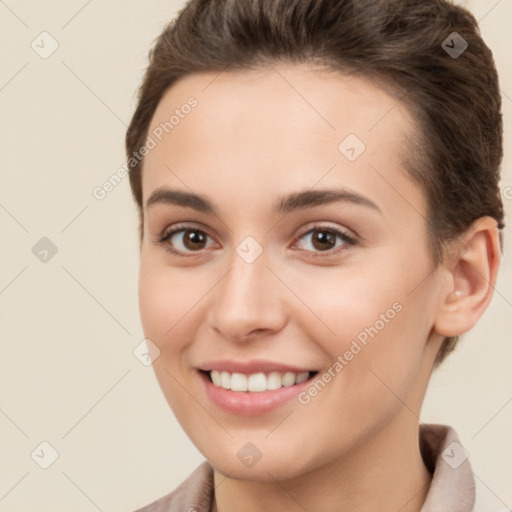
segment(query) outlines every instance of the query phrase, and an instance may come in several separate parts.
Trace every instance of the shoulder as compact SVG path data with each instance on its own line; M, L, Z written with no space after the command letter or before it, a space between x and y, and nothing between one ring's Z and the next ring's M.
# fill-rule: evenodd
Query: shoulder
M213 493L213 469L209 463L205 461L190 474L187 479L180 484L174 491L139 509L134 512L210 512L212 503Z

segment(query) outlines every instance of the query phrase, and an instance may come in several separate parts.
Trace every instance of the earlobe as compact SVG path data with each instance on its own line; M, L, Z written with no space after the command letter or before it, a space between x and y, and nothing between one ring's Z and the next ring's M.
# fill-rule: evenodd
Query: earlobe
M444 264L450 275L449 284L441 295L439 307L434 329L437 333L447 337L458 336L470 330L486 310L492 297L497 276L501 254L500 250L499 232L496 220L490 217L483 217L478 219L455 241L451 242L452 248Z

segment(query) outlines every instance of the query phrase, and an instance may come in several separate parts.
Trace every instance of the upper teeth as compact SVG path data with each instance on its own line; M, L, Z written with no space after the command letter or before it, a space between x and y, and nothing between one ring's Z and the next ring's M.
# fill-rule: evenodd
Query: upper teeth
M289 372L282 374L278 372L271 372L267 375L262 372L248 375L240 373L231 373L224 371L220 372L215 370L210 372L211 379L214 385L226 389L236 391L242 391L259 392L269 390L276 390L283 386L289 387L307 380L309 376L309 372L295 373Z

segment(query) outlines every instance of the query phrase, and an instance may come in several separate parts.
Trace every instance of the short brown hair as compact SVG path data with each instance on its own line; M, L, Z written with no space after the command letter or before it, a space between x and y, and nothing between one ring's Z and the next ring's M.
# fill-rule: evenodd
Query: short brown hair
M407 140L407 156L403 166L426 193L428 208L427 217L434 264L441 262L443 244L461 234L479 217L490 216L497 220L499 229L503 228L503 208L499 187L503 132L499 83L492 53L481 38L477 22L470 12L445 0L197 0L189 0L176 18L165 27L149 54L149 64L139 91L138 103L126 134L126 152L129 160L145 144L151 120L159 102L168 88L180 78L194 73L242 70L279 62L314 63L333 69L365 76L388 88L407 105L420 129ZM140 213L142 236L142 173L143 159L130 166L130 185ZM445 40L453 47L453 32L469 46L460 56L451 55L442 47ZM453 350L458 338L445 338L436 360L437 365Z

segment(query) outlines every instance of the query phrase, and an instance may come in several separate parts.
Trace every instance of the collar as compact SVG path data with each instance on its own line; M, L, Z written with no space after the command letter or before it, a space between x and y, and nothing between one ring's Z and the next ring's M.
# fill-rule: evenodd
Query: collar
M420 424L420 451L426 466L433 475L429 491L421 512L433 512L441 510L449 510L453 512L472 512L475 501L475 483L473 473L468 458L468 454L462 445L455 431L450 426L433 424Z

